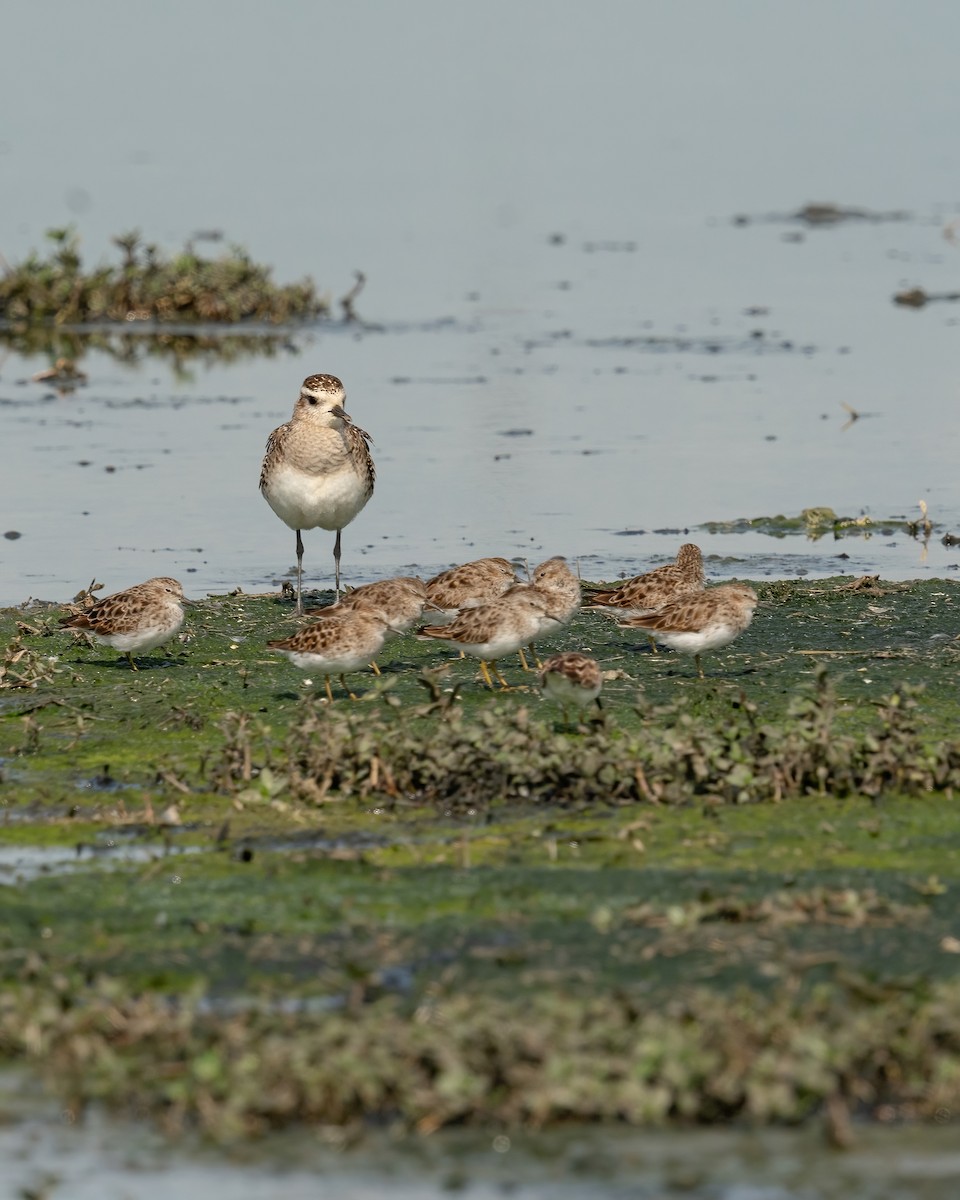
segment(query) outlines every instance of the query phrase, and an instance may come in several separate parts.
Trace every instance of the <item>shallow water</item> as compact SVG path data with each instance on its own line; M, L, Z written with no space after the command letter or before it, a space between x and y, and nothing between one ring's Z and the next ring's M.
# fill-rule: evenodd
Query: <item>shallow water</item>
M237 1200L307 1199L376 1200L385 1195L406 1200L435 1200L452 1195L478 1200L509 1196L524 1200L587 1200L826 1200L954 1200L960 1180L960 1162L955 1131L949 1128L857 1128L855 1146L845 1153L825 1149L821 1130L691 1130L667 1133L591 1128L536 1135L449 1131L430 1137L400 1137L370 1132L357 1138L326 1128L239 1145L228 1151L181 1146L173 1156L169 1143L140 1127L93 1112L79 1122L71 1111L52 1107L14 1074L0 1080L0 1100L10 1123L0 1125L0 1197L24 1195L31 1186L51 1200L163 1200L172 1195L229 1195Z
M61 29L51 87L36 94L28 55L11 64L0 87L33 98L5 135L7 258L21 258L50 225L75 220L95 261L111 235L136 223L171 248L203 226L221 226L288 280L307 271L341 295L361 265L370 279L357 308L377 329L322 328L295 336L278 356L196 368L192 379L177 378L158 360L125 367L101 353L82 359L89 385L65 396L29 379L46 361L10 353L0 363L3 531L23 535L0 543L0 603L67 598L96 576L110 591L150 574L180 575L192 591L271 587L294 563L294 538L256 493L265 436L290 413L302 377L319 369L342 376L354 418L375 436L377 494L343 536L346 577L355 583L404 570L430 571L480 553L580 558L584 575L614 577L670 556L687 535L703 544L715 577L880 572L894 578L957 570L960 550L939 544L943 530L957 530L956 305L905 310L890 299L903 286L955 291L960 259L952 224L960 207L952 164L958 100L935 81L960 30L960 8L935 2L914 13L893 2L846 9L812 2L803 21L738 0L722 7L613 4L597 17L575 5L492 7L480 26L471 9L420 1L406 18L385 3L332 11L294 3L274 20L241 5L229 57L200 51L220 38L219 19L177 2L133 31L123 21L89 20L64 3L11 15L13 40L45 43L48 20ZM903 535L833 543L694 533L700 523L830 506L842 515L916 518L923 499L938 527L926 549ZM160 96L137 90L136 119L115 108L118 82L141 71L147 62L202 62L202 74ZM814 226L790 217L809 199L862 205L906 218ZM332 45L312 101L286 90L293 46ZM331 576L332 534L306 535L308 579L326 586ZM209 95L231 96L231 124L214 135L194 115ZM94 139L87 114L109 109L115 119ZM497 89L486 88L489 62L497 62Z
M0 844L0 886L16 886L43 875L60 874L98 862L135 863L148 863L187 853L197 853L202 847L168 843L136 844L125 842L114 833L94 842L82 842L72 846L28 846Z

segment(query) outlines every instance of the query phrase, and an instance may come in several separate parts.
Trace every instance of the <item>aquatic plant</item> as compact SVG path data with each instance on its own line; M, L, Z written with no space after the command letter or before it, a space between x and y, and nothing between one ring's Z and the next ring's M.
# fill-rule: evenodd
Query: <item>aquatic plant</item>
M204 257L190 241L179 253L167 257L156 244L144 242L137 230L112 239L123 255L121 263L85 269L80 252L80 237L71 226L46 232L52 246L46 258L34 251L20 264L6 267L0 277L0 319L23 327L48 322L58 325L103 322L181 322L234 323L251 320L278 323L311 319L330 314L330 302L319 295L311 279L280 286L272 282L270 269L253 261L246 250L236 245L217 257ZM350 291L350 315L356 291Z
M463 994L429 997L411 1014L389 999L319 1014L283 1012L284 1005L255 1004L231 1015L197 992L174 1003L160 996L131 996L107 976L87 984L48 972L39 958L31 963L28 983L0 995L0 1057L25 1060L54 1081L73 1120L90 1100L157 1118L170 1134L193 1128L224 1141L300 1121L337 1126L372 1117L400 1122L424 1133L462 1122L539 1128L557 1122L606 1120L645 1125L730 1121L794 1122L822 1108L929 1119L960 1106L960 994L956 983L882 991L855 979L801 993L789 985L764 998L745 991L726 996L694 988L653 1009L629 991L586 998L548 991L509 1001Z
M442 722L410 722L399 728L387 713L304 700L300 718L291 727L283 753L272 755L272 769L289 778L292 794L318 804L332 795L356 795L473 808L507 800L542 801L554 804L621 804L642 801L679 805L704 796L718 803L774 802L812 794L879 796L886 790L912 796L960 786L960 743L946 739L928 745L919 716L919 689L905 686L876 702L873 721L860 730L838 728L836 693L824 665L816 666L813 685L791 701L786 718L774 725L763 722L756 706L742 697L734 700L725 719L703 722L690 698L659 706L638 701L639 729L625 729L611 722L593 723L574 739L554 731L524 708L492 706L470 713L452 707ZM239 779L249 781L251 749L238 752L234 735L226 742L217 778L238 778L237 759L247 764Z

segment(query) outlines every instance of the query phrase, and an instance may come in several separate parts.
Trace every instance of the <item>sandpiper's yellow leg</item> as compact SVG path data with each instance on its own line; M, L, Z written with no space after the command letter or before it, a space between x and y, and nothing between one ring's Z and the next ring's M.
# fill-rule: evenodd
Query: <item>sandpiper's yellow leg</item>
M493 671L500 683L503 690L509 690L510 686L499 670L495 661L492 664Z
M376 676L380 676L382 672L375 661L371 661L370 665L373 671Z
M493 691L493 684L487 663L481 659L480 664L481 672L488 687Z
M333 704L333 697L329 675L325 675L324 678L326 692L327 698L329 703Z

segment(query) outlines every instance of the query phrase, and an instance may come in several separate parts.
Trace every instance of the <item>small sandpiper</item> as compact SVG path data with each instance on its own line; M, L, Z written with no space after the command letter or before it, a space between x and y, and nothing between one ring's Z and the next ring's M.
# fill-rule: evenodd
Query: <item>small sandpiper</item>
M536 593L532 590L510 596L503 596L487 604L465 609L449 624L436 624L421 628L417 637L448 642L459 649L480 659L481 672L488 687L493 688L489 663L504 690L510 687L495 665L499 658L515 652L528 643L548 626L559 627L559 616L552 611L550 599L545 595Z
M329 675L338 675L344 689L353 701L357 698L348 688L344 677L345 673L371 666L375 674L381 674L374 660L382 648L389 629L388 623L378 615L358 610L346 609L324 617L313 624L305 626L288 638L268 641L268 648L285 654L295 666L303 670L312 671L323 674L328 702L333 702Z
M86 633L102 644L109 646L125 655L132 670L138 670L132 654L155 648L172 638L184 624L184 594L181 582L169 577L154 577L144 582L97 600L92 606L59 620L61 625L74 631Z
M675 561L628 580L614 588L592 591L585 609L603 611L618 617L639 615L656 609L682 595L703 590L705 582L701 550L693 543L682 545Z
M427 610L434 625L452 622L462 610L490 603L502 595L517 582L514 566L506 559L501 557L491 557L470 561L446 570L426 581Z
M563 711L565 722L567 706L571 704L582 709L594 703L602 710L600 695L602 687L602 673L596 660L579 652L569 651L550 656L542 665L540 673L540 686L543 694L558 703Z
M542 596L553 619L544 627L549 629L556 628L556 621L566 625L579 609L581 600L581 587L579 579L573 574L563 556L555 556L537 565L534 569L530 583L517 583L506 591L505 596L531 593ZM528 647L538 668L542 666L532 641ZM529 670L522 647L518 652L523 669Z
M620 628L639 628L652 635L663 644L681 653L693 655L700 679L705 678L700 655L706 651L721 648L729 644L750 625L758 600L756 592L747 585L732 583L681 596L651 613L630 617L618 623Z
M354 424L344 409L345 391L340 379L328 374L315 374L304 380L290 420L273 431L268 440L260 477L260 489L271 508L296 534L297 568L297 615L303 614L302 587L303 529L321 528L337 532L334 548L336 598L340 599L341 530L357 516L373 494L376 470L369 449L370 435Z
M360 611L378 616L389 623L389 632L398 634L408 632L421 618L426 600L426 587L423 581L416 577L395 577L359 586L345 593L335 605L307 611L306 616L321 617L340 615L348 611Z

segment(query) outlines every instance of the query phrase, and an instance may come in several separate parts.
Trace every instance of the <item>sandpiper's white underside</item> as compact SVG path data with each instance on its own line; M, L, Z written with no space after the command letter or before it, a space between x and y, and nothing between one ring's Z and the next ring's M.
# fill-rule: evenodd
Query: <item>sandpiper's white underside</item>
M467 653L488 661L495 661L504 656L515 652L525 646L543 630L544 626L539 618L542 614L532 614L509 629L505 629L497 635L484 642L468 643L459 639L452 643Z
M108 646L123 654L150 650L162 644L174 636L182 626L184 619L182 613L178 621L169 620L164 623L142 627L130 632L103 634L89 629L85 631L100 643Z
M724 647L732 642L743 630L742 626L725 623L719 623L714 625L710 625L699 631L671 631L649 630L653 637L663 644L681 653L694 655Z
M370 665L383 645L383 637L375 648L367 647L364 652L355 651L351 653L324 654L296 651L284 651L292 663L298 668L320 674L344 674L362 669Z
M562 705L569 703L584 707L596 700L601 691L601 684L591 688L585 688L559 672L548 671L543 677L542 688L551 698Z

